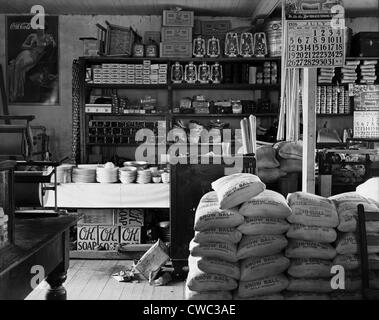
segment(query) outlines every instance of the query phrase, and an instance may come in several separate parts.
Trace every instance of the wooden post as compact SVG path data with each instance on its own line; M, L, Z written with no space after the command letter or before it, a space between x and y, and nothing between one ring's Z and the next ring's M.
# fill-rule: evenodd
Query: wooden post
M303 87L302 85L303 93L303 159L302 182L302 188L304 192L315 193L315 164L316 142L316 113L315 108L316 102L317 80L317 69L305 68L303 74Z

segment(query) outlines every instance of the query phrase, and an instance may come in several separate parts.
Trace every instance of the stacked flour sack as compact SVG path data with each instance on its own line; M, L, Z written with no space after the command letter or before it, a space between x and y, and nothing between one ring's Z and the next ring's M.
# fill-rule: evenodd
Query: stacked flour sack
M288 269L290 261L284 256L283 252L286 247L288 242L284 235L289 230L289 225L286 219L291 214L291 210L288 205L284 197L278 193L270 190L266 190L258 195L253 197L248 201L242 204L239 211L244 217L246 221L237 228L243 234L242 239L238 246L237 257L240 263L240 268L241 272L239 286L234 296L235 300L284 300L282 293L287 287L289 282L284 273Z
M290 259L290 265L288 270L288 274L290 278L286 294L286 299L291 300L326 300L330 299L330 294L333 290L331 284L333 260L336 255L336 251L332 244L337 239L337 233L335 229L339 223L336 207L332 201L326 198L302 192L297 192L288 195L287 200L292 212L290 216L287 218L291 225L287 233L289 243L284 255Z
M239 208L242 203L259 194L265 190L265 185L257 176L250 174L238 173L221 178L211 184L214 191L203 196L196 211L195 218L195 235L190 244L189 271L186 283L186 299L205 300L231 300L233 291L237 289L240 276L240 270L237 255L238 244L241 240L243 234L237 228L244 223L244 218L239 212Z
M333 299L345 300L361 299L361 277L360 264L359 241L357 232L358 222L358 218L357 205L362 204L367 212L379 212L378 208L374 202L355 192L349 192L328 198L334 202L339 216L338 237L336 244L337 257L334 260L334 265L339 265L344 267L345 271L345 290L338 290L333 295ZM366 226L370 275L369 273L370 286L375 289L379 289L379 276L378 271L379 267L378 263L379 259L379 222L367 221Z
M256 154L257 166L257 174L263 183L268 184L276 183L279 179L287 175L287 173L280 169L280 163L277 159L277 151L270 145L266 145L257 148Z

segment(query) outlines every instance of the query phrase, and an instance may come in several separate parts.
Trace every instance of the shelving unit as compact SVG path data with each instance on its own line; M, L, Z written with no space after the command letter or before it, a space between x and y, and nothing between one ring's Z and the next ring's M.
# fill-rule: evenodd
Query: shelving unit
M91 143L88 140L88 127L89 121L96 119L105 118L110 121L123 119L139 121L146 119L147 122L158 120L166 121L166 133L172 126L173 121L180 119L187 120L196 119L200 120L213 119L229 119L235 122L242 118L250 116L250 114L195 114L173 113L173 108L175 107L174 96L177 92L194 90L201 94L203 90L235 92L241 92L258 91L262 92L262 96L267 96L271 92L275 92L279 95L277 103L279 104L280 94L280 69L281 58L229 58L225 57L215 58L138 58L112 57L102 57L79 57L80 71L80 102L81 106L80 123L80 159L81 163L88 163L88 154L92 147L127 147L131 148L136 147L142 143ZM198 64L204 62L211 64L217 62L222 65L229 64L245 64L249 66L263 66L263 62L278 62L278 84L272 84L226 83L216 84L205 84L171 83L170 78L171 65L177 62L184 64L191 61ZM166 94L167 100L167 105L158 107L159 112L155 113L112 114L104 113L84 113L84 106L91 90L144 90L148 92L149 90L160 91ZM85 82L86 68L95 65L106 63L133 64L142 64L145 60L149 60L153 64L155 63L168 65L167 84L133 84L91 83ZM256 116L262 119L266 119L270 122L279 115L275 112L270 112L266 113L257 113Z

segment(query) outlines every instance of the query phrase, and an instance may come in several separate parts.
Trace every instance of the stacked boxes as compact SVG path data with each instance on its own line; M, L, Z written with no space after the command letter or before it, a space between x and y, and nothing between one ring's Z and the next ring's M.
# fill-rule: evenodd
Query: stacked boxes
M94 65L92 69L92 81L96 84L145 84L167 84L167 64L151 64L151 60L144 60L143 64L128 64L106 63L99 65Z
M192 29L194 25L194 15L193 11L181 11L163 10L163 26L161 32L160 54L161 57L182 57L184 58L192 56Z
M141 244L141 228L144 224L144 213L143 209L120 209L114 210L100 209L92 210L86 209L81 211L83 211L84 217L78 225L77 230L77 251L92 251L96 250L115 251L119 244Z
M351 106L350 102L349 91L347 87L341 86L317 86L316 114L351 114Z

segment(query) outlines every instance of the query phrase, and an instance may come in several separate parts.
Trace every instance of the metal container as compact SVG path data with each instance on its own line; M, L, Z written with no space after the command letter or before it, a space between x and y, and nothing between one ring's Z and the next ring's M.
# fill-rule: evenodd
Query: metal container
M154 58L158 56L158 49L157 45L153 44L149 44L145 46L145 56L147 57Z
M282 21L280 20L271 20L266 24L265 29L264 29L267 36L268 52L270 57L277 57L281 56L282 52Z

